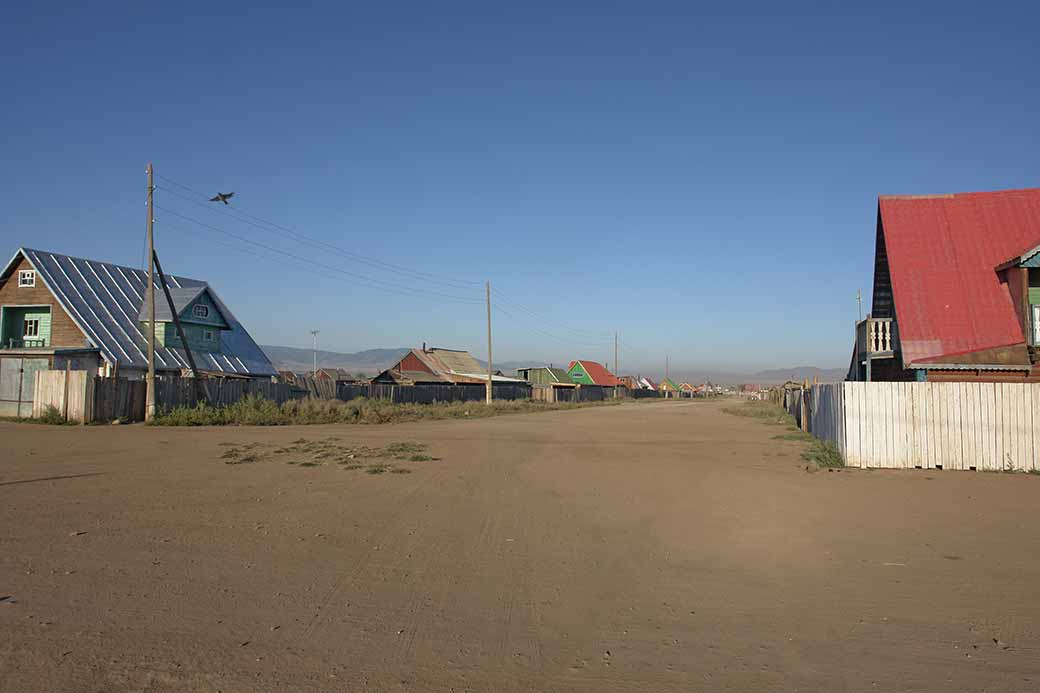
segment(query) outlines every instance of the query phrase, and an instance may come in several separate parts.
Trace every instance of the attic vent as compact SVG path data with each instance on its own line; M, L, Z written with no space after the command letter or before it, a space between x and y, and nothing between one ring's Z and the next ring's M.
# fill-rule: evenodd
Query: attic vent
M31 288L35 287L35 281L36 275L35 270L19 270L18 285L21 288Z
M209 310L208 306L200 304L193 305L192 315L196 318L209 318Z

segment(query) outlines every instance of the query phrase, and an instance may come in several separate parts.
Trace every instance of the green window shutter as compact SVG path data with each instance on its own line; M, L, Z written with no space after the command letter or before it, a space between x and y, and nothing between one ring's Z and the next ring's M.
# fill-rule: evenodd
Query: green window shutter
M1031 287L1028 291L1028 299L1030 304L1040 304L1040 287Z

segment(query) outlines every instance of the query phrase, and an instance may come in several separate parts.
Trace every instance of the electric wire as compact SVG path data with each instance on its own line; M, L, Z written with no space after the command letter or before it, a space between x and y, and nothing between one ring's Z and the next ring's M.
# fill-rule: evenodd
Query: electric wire
M156 209L202 227L224 234L237 240L281 255L349 277L354 281L377 289L414 296L427 297L433 296L453 302L475 305L482 303L481 299L455 295L424 289L420 289L397 284L359 274L292 253L242 236L222 228L182 214L172 209L156 205Z
M409 276L414 279L456 288L466 289L481 286L482 282L472 280L445 277L404 267L355 252L313 237L283 225L246 212L237 207L212 205L205 194L190 187L161 175L156 175L161 179L194 194L197 200L167 188L166 192L192 203L206 208L210 211L223 214L258 229L273 233L280 231L299 241L327 251L335 252L356 262L386 271L391 271Z

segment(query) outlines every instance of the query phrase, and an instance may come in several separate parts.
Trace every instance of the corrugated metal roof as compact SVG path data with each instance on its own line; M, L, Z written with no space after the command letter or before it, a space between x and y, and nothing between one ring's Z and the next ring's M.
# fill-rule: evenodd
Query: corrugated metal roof
M147 339L140 326L138 317L147 287L147 273L137 269L23 247L14 258L23 254L43 279L55 298L106 360L123 368L147 368ZM276 371L268 358L206 282L167 274L171 291L206 289L231 329L220 331L221 353L192 351L201 370L240 375L261 376L275 375ZM184 350L156 345L156 369L162 371L189 368ZM155 283L157 313L165 302L161 287Z
M184 309L208 288L204 284L197 286L169 287L172 300L178 316L180 316ZM163 293L160 288L156 294L156 321L172 321L173 317ZM143 300L138 313L138 321L148 321L147 308Z
M580 363L595 385L614 387L620 384L617 378L602 365L597 362L585 360L578 360L570 363L568 370L572 370L575 364Z
M1023 343L1025 339L1008 291L999 280L996 267L1015 254L1040 243L1040 188L1006 191L933 196L880 196L879 215L888 257L899 336L905 364Z

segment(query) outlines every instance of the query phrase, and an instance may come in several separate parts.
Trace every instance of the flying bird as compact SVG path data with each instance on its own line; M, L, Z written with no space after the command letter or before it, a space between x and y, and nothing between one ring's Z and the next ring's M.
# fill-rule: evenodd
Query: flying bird
M208 201L215 202L223 202L226 206L230 203L227 201L234 196L235 192L221 193L219 192L213 197Z

